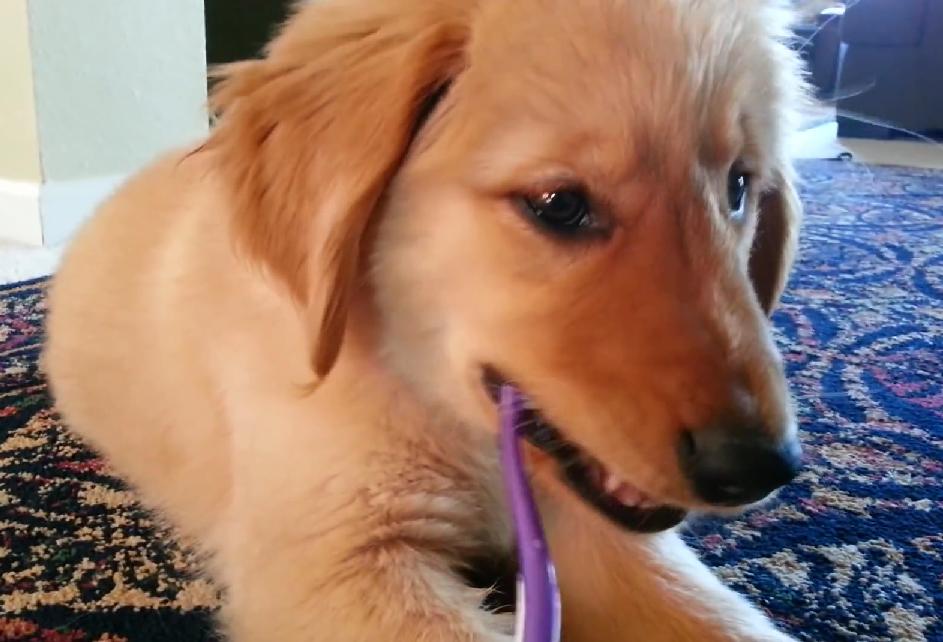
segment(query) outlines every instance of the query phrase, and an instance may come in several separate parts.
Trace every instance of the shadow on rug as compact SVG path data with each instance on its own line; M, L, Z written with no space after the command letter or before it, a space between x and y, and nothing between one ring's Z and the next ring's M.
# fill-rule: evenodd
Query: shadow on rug
M943 322L943 173L818 162L802 165L807 218L799 264L776 325L800 409L808 466L803 476L772 503L735 522L702 521L689 526L686 536L725 580L758 604L803 641L943 641ZM22 642L198 642L214 639L210 615L218 600L212 586L192 574L193 560L165 537L100 461L60 427L37 364L44 307L43 281L0 289L0 640Z

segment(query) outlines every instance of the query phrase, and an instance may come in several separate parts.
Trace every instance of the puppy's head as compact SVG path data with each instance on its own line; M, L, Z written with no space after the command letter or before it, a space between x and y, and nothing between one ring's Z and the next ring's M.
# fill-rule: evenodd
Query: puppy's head
M246 251L279 278L303 310L310 328L314 371L326 377L356 323L379 327L378 350L430 402L450 409L466 422L490 430L497 418L489 387L512 381L533 401L535 458L607 517L633 530L657 530L679 522L686 508L737 507L757 501L795 475L798 457L793 414L767 319L784 285L794 250L799 208L784 147L799 86L795 58L781 41L784 15L767 1L477 0L327 0L308 5L292 20L264 59L232 68L215 96L224 115L211 143L234 190L234 232ZM355 299L368 300L373 316L348 323L347 309Z

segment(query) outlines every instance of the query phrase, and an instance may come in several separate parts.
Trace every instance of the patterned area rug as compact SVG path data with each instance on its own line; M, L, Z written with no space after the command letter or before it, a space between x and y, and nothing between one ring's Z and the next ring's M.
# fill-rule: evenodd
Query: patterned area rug
M805 201L809 210L800 263L776 326L800 406L809 465L801 480L782 493L778 501L735 522L702 521L689 526L686 536L726 581L746 594L803 641L943 641L943 173L818 162L803 165ZM0 640L29 642L199 642L214 639L210 615L218 600L212 586L193 575L193 560L170 541L102 462L60 427L37 364L44 307L43 281L0 290Z

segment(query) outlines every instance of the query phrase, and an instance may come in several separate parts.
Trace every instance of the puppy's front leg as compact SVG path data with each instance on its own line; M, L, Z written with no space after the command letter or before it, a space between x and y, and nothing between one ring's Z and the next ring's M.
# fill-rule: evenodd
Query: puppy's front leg
M580 512L565 517L559 514L548 526L551 549L558 568L564 611L564 639L568 642L684 642L788 642L793 639L778 631L760 611L720 582L675 533L636 535L623 533L596 517Z
M359 539L354 532L333 541L298 539L285 532L263 542L251 537L236 545L221 557L228 601L222 618L230 642L495 642L510 642L511 620L483 611L481 604L483 593L464 585L443 557L415 546L415 542L377 541L374 547L347 546Z
M232 519L222 526L211 568L226 589L226 606L222 617L228 640L238 642L511 642L512 621L482 609L483 592L467 586L453 567L456 554L467 542L453 539L454 529L446 519L433 519L433 510L403 514L394 520L391 507L383 520L374 519L360 503L322 494L320 504L299 500L296 486L283 486L280 493L272 493L264 501L242 502L232 513Z

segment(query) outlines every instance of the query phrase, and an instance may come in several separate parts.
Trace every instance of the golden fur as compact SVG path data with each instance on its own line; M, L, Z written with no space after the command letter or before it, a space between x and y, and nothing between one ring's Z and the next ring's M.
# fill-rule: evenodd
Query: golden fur
M784 285L794 250L799 210L785 147L800 86L795 58L781 42L787 16L769 0L322 0L302 7L262 58L226 69L214 99L221 121L206 142L164 158L126 184L78 236L53 284L45 361L60 408L72 427L102 451L153 505L207 553L209 572L229 590L223 623L234 642L509 642L509 619L481 609L482 592L464 585L457 570L472 558L508 552L510 541L494 453L495 411L479 382L480 365L493 364L520 381L552 422L639 488L668 503L709 510L691 495L674 459L679 429L728 417L757 416L759 424L794 431L791 407L766 317ZM557 482L540 455L530 454L562 586L566 642L787 640L756 610L716 580L673 533L634 536L612 526ZM522 221L506 197L555 185L576 179L602 199L614 233L605 243L567 245L547 238ZM722 215L727 170L739 158L756 178L743 224L733 224ZM446 95L414 137L414 127L427 96L449 83Z

